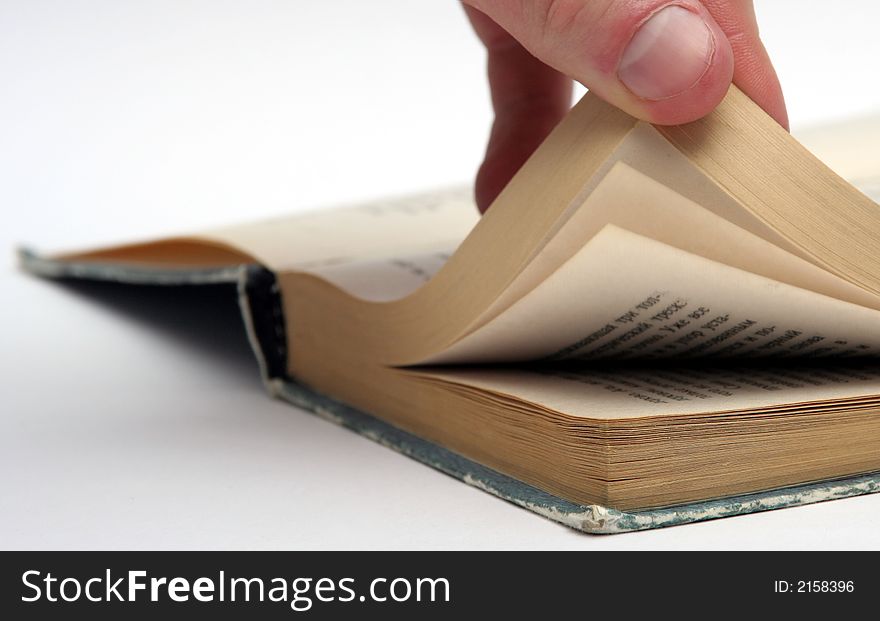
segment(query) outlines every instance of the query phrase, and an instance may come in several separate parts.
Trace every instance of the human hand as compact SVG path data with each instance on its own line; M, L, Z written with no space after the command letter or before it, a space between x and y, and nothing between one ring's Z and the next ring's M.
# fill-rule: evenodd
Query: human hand
M489 80L495 117L487 151L476 181L476 200L481 211L485 211L504 186L571 107L572 78L633 116L661 125L686 123L705 116L718 105L733 82L782 125L788 127L787 113L778 78L760 39L752 0L462 0L475 30L487 48Z

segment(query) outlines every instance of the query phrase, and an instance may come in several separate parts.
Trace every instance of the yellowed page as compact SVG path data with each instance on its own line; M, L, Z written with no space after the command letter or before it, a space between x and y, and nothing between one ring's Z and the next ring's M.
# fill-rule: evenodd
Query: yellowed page
M412 363L439 364L536 360L650 358L720 356L845 356L880 353L880 311L849 303L725 265L610 225L546 280L496 318L437 355Z
M700 169L651 125L644 122L637 122L580 192L559 222L559 229L567 225L567 219L573 216L579 208L597 188L611 169L621 163L640 172L739 227L763 238L773 244L800 256L801 250L758 219Z
M438 368L411 371L426 381L439 382L460 386L462 390L475 390L508 403L511 397L571 416L604 420L704 414L713 415L730 412L750 412L753 417L770 411L807 412L815 402L823 402L826 411L833 409L835 400L843 408L874 407L880 406L880 365L862 366L841 365L766 367L680 367L667 365L663 367L614 369L569 364L555 367L509 368L485 367L455 368Z
M485 324L533 289L570 258L606 225L611 224L707 258L789 284L862 305L880 309L880 301L877 297L735 225L622 162L617 162L568 222L549 242L475 325L474 329Z

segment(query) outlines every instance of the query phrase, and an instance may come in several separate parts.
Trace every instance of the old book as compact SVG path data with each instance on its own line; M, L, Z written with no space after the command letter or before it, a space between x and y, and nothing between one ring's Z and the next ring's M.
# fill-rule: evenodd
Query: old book
M880 484L880 331L880 212L876 203L821 163L734 87L716 112L700 121L681 127L656 127L637 121L588 93L511 181L482 219L464 191L441 193L212 230L200 234L48 256L22 253L24 267L45 276L94 278L160 285L230 282L237 285L243 317L270 391L508 500L584 531L611 532L654 527L876 491Z

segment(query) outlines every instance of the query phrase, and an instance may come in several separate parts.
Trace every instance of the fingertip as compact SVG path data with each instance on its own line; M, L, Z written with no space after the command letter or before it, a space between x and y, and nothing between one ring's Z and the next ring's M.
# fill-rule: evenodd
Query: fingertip
M622 107L628 111L635 110L635 116L659 125L673 125L691 122L707 115L720 103L728 91L734 77L734 54L727 37L705 8L674 4L663 7L648 17L638 28L622 54L617 74L627 101Z
M756 40L749 49L740 51L738 55L734 52L737 59L737 64L734 76L734 83L773 118L786 130L790 130L787 109L782 89L777 75L769 58L760 41Z
M704 5L721 28L731 45L735 62L733 82L783 127L789 130L789 120L785 101L780 83L773 64L761 39L753 2L749 0L730 2L726 0L703 0Z
M678 125L693 122L708 115L719 105L726 95L733 81L734 61L732 52L726 38L720 38L711 64L701 78L689 89L673 97L657 101L643 102L646 108L646 120L658 125Z

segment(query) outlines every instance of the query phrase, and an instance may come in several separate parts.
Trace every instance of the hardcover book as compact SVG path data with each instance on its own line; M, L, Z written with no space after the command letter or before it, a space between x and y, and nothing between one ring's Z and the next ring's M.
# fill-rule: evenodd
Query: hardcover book
M450 191L211 230L197 234L52 255L21 252L23 267L44 277L110 280L143 286L234 284L246 329L270 393L518 505L584 532L609 533L659 527L868 493L880 490L880 211L875 201L830 170L734 87L710 117L681 127L657 127L634 119L588 93L512 179L482 219L466 191ZM865 188L878 176L860 171Z

